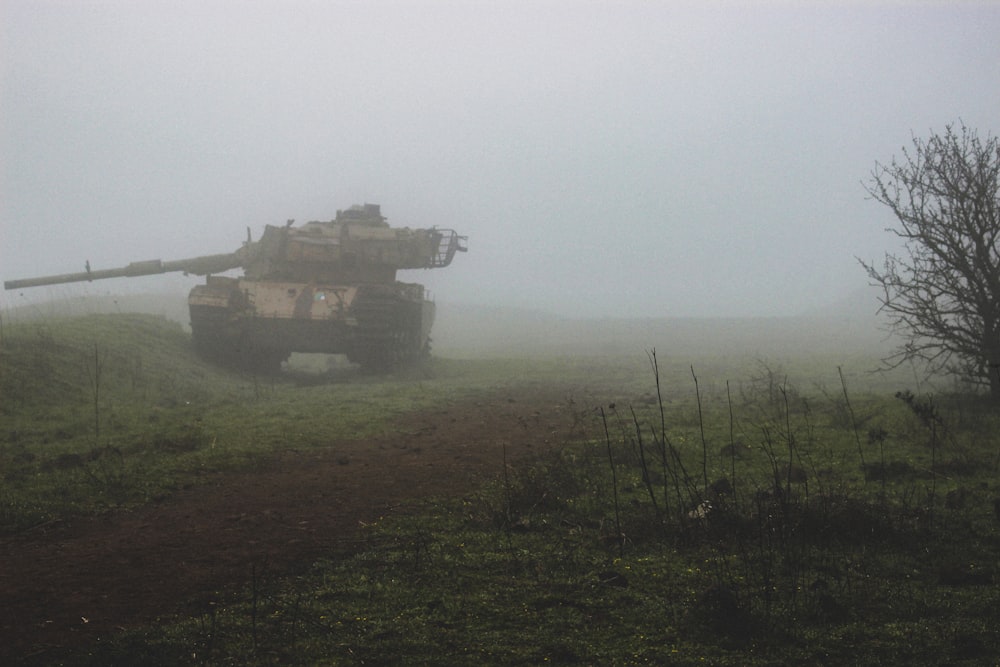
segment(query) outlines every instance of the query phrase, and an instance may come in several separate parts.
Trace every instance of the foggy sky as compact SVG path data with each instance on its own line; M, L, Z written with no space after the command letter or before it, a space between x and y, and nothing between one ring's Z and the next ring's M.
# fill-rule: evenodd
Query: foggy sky
M868 199L860 182L912 140L960 121L984 134L1000 132L1000 3L827 3L487 2L177 2L0 0L0 279L110 267L152 258L173 259L236 250L250 227L255 239L267 224L330 218L353 203L378 202L393 225L452 227L469 237L470 252L442 271L406 272L400 278L428 285L439 301L506 305L588 317L789 315L816 308L867 284L855 255L870 261L893 247L890 212ZM167 287L184 294L196 277L88 283L56 295ZM47 293L40 289L0 293L0 307Z

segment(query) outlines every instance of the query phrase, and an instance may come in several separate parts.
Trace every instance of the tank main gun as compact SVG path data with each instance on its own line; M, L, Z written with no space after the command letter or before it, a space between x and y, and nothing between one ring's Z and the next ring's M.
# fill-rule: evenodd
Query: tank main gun
M329 221L312 221L296 227L291 220L284 226L266 226L263 234L257 242L249 239L235 252L170 261L152 260L131 263L124 267L92 271L88 265L84 272L5 281L6 290L125 277L136 277L174 272L204 276L242 268L246 279L308 282L371 283L388 284L396 281L396 270L440 268L448 266L457 252L466 252L466 238L449 229L430 228L426 229L391 228L377 205L367 204L336 212L336 219Z
M87 261L87 270L82 272L48 276L35 278L4 281L4 286L6 290L123 277L135 277L175 272L181 272L200 276L219 273L242 266L244 261L240 251L233 253L211 255L172 261L163 261L158 259L133 262L124 267L100 270L91 270Z

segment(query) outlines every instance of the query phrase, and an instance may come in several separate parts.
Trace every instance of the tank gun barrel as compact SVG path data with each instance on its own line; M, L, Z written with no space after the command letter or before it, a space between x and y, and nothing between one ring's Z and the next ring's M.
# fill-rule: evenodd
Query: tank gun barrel
M175 272L181 272L198 275L218 273L243 266L243 259L240 253L225 253L172 261L152 260L133 262L124 267L101 270L90 270L88 261L88 269L82 272L6 281L3 286L7 290L50 285L98 280L121 277L134 277Z

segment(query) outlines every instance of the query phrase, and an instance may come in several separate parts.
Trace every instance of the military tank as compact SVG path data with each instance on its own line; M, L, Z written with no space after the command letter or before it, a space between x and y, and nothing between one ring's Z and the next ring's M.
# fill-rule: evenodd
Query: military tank
M208 277L190 291L188 300L193 343L198 355L213 362L260 372L276 372L292 352L342 354L365 369L381 371L416 360L428 353L435 306L422 285L396 281L397 270L448 267L457 252L466 252L466 238L449 229L391 228L377 204L365 204L338 211L333 221L311 221L296 227L291 219L284 227L268 225L257 242L249 238L236 252L172 261L148 260L108 270L92 270L88 262L84 272L4 282L7 290L66 283L177 272ZM243 269L241 278L218 275L235 269Z

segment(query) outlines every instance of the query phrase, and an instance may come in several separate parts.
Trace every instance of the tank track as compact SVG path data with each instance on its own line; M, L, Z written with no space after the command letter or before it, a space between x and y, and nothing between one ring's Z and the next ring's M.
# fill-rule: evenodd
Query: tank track
M260 341L256 340L247 324L253 319L234 319L228 310L203 306L191 306L192 341L197 354L208 361L246 372L257 374L273 374L280 371L282 363L288 359L290 352L276 347L263 345Z
M429 351L429 346L421 340L421 302L406 298L393 286L372 285L361 288L356 301L352 308L352 314L358 325L352 350L348 355L349 360L371 371L383 371L415 361Z

